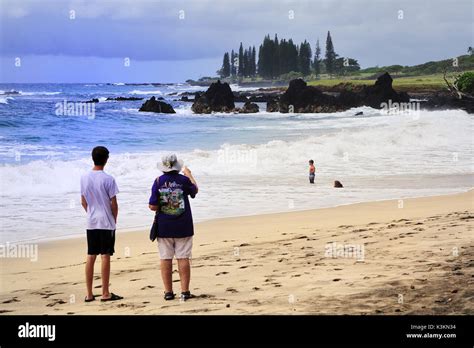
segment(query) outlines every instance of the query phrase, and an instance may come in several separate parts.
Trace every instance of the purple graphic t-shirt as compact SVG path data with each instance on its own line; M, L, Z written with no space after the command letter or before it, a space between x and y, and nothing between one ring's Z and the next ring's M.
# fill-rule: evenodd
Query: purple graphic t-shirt
M151 196L149 200L149 205L159 205L158 222L158 237L163 238L182 238L194 235L192 215L188 197L194 198L197 192L197 187L185 176L178 173L164 173L159 179L154 181L151 192Z

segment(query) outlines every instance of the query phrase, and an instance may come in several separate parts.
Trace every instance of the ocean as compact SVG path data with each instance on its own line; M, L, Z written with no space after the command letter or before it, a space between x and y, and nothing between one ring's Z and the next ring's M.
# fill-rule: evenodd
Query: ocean
M159 85L161 86L118 84L0 84L0 128L1 242L9 242L65 238L85 234L85 213L80 206L79 176L92 168L90 153L94 146L105 145L111 152L106 171L115 177L120 190L118 232L130 230L149 230L154 214L148 210L148 200L152 183L160 173L156 165L163 154L173 152L183 159L198 181L200 192L191 203L195 222L224 217L283 212L335 206L366 201L397 199L394 209L403 209L403 198L455 193L471 189L474 181L474 162L473 117L462 110L434 111L421 111L415 114L396 113L364 107L332 114L293 114L265 113L265 104L259 104L261 112L254 114L228 114L196 115L191 112L191 103L178 101L176 93L206 90L184 84ZM144 101L105 101L107 97L163 97L175 107L177 114L157 114L137 111ZM93 116L58 114L58 104L83 102L98 97ZM316 185L308 184L308 159L314 159L316 168ZM332 187L334 180L342 181L344 189L336 189ZM362 110L363 116L353 116Z

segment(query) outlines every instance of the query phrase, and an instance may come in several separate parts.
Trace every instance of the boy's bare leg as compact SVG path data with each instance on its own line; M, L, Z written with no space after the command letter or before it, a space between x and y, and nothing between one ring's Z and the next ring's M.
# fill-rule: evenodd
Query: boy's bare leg
M178 259L178 268L180 277L181 287L181 292L185 292L189 291L190 277L190 272L191 274L190 268L190 264L189 259Z
M110 276L110 255L106 254L102 255L101 256L101 260L102 292L102 298L105 299L110 298L109 284Z
M96 255L87 255L85 270L86 279L87 297L88 300L93 298L93 293L92 288L93 282L94 268L94 264L96 259Z
M172 259L162 259L160 268L161 270L161 274L164 286L165 292L172 292Z

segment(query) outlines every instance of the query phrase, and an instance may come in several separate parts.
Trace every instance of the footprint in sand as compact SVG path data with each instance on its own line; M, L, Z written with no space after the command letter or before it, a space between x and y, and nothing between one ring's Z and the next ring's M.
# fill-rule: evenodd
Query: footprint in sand
M61 299L54 299L53 302L47 304L47 307L52 307L59 304L64 304L68 303Z
M228 288L224 291L228 292L235 293L239 292L235 289L233 288L232 288Z
M155 286L149 285L146 286L141 288L140 290L152 289L156 287Z
M336 278L332 280L335 282L337 282L341 280L341 278Z
M216 273L216 276L228 274L229 273L224 271L222 272Z
M17 302L19 302L21 301L16 298L18 297L13 297L12 299L4 301L1 303L5 304Z

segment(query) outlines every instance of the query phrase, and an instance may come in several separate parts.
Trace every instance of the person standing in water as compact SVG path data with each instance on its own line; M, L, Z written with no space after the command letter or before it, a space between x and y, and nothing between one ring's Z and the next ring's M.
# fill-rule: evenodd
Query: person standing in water
M315 169L314 162L313 160L309 160L309 180L310 184L314 184L315 174Z

